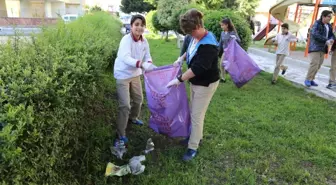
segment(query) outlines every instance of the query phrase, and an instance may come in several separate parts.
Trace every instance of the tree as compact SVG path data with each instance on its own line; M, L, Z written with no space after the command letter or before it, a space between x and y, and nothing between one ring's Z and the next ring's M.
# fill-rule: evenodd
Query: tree
M176 32L176 26L174 21L174 17L175 11L178 11L187 4L188 4L188 0L159 0L157 9L158 19L160 24L165 27L169 30L175 30ZM168 33L167 31L166 40L168 40Z
M146 27L151 31L155 33L157 33L157 31L164 32L170 31L166 28L167 27L162 26L159 22L157 14L157 10L153 10L149 12L146 16L147 25Z
M176 32L184 35L180 27L180 21L179 23L180 17L180 16L187 12L190 9L195 8L200 11L203 12L205 11L205 8L195 3L191 3L193 4L187 4L183 6L178 9L175 9L173 12L171 21L173 26L172 29L173 30Z
M225 10L209 10L205 12L204 22L206 29L207 29L213 33L214 33L218 40L220 39L221 32L223 31L219 24L220 20L224 17L223 16L227 17L231 19L238 33L239 38L240 37L241 41L240 45L246 50L247 50L251 43L252 38L251 37L252 33L249 27L249 25L243 17L237 16L237 12L227 9L223 9Z
M217 10L220 9L225 9L238 10L239 13L241 13L246 16L249 15L253 15L255 12L256 7L259 5L259 1L261 0L196 0L197 3L202 4L209 9Z
M149 3L155 7L155 9L158 5L159 0L144 0L144 1ZM197 1L195 0L188 0L188 3L194 3Z
M120 9L125 13L137 12L141 13L145 12L149 12L151 10L155 9L155 7L149 3L148 2L144 2L144 0L122 0L121 3Z
M157 8L159 0L144 0L144 2L146 2L152 5L156 8Z
M96 5L90 8L90 12L102 11L102 8Z

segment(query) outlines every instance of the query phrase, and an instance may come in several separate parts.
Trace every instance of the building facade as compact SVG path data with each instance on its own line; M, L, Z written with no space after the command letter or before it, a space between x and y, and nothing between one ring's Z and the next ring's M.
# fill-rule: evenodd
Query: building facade
M28 18L56 18L66 14L74 14L83 15L83 8L85 3L84 0L0 0L0 17L5 17Z

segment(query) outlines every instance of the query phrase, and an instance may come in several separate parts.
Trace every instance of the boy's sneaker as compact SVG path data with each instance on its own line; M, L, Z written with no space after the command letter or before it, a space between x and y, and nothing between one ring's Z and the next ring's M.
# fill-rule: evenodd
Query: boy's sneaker
M119 139L123 141L125 144L128 143L128 138L125 136L121 136Z
M312 83L311 85L311 81L307 80L305 80L304 83L307 87L311 87Z
M311 86L318 86L318 84L313 81L311 81Z
M226 79L221 78L220 81L221 83L225 83L226 81Z
M336 88L336 84L327 84L329 85L325 88L331 89L335 89Z
M122 136L118 139L115 139L114 142L113 146L116 147L122 147L126 146L127 142L128 144L128 138L126 136Z
M275 85L276 84L276 80L272 80L271 84Z
M186 153L185 153L183 157L183 161L190 161L191 160L196 156L197 152L197 151L192 149L188 149Z
M130 120L131 123L142 126L143 125L144 125L143 121L142 121L138 119L134 120Z

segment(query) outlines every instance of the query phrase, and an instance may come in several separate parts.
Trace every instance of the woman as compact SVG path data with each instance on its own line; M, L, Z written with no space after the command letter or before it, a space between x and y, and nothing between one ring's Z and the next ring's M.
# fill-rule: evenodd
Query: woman
M187 80L192 84L190 85L191 91L191 121L192 125L190 137L186 139L188 142L188 149L183 158L184 161L188 161L192 159L196 156L200 141L203 137L203 127L205 115L209 104L219 84L218 53L217 42L215 37L212 33L207 31L204 27L202 17L203 19L203 14L195 9L191 9L181 16L180 21L181 28L186 34L190 34L193 37L186 52L186 61L189 69L184 73L168 83L167 87L175 86Z
M219 57L221 57L221 61L223 60L224 56L224 49L226 49L227 48L229 43L232 39L236 39L237 42L241 42L241 41L234 26L232 22L229 18L223 18L223 19L220 23L221 27L223 30L220 37L219 48ZM220 67L221 71L221 82L225 83L226 81L226 72L224 67L222 66Z

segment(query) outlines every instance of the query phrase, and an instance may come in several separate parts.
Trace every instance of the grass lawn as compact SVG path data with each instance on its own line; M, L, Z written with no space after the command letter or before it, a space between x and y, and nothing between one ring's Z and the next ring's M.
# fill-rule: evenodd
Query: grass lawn
M169 138L155 133L147 127L130 126L128 132L130 140L129 151L126 155L124 161L118 160L106 151L107 159L116 164L125 164L132 156L137 155L144 149L147 139L151 136L156 146L156 150L147 156L145 172L138 176L114 177L107 177L105 184L128 185L216 185L230 184L234 185L249 184L336 184L336 103L319 98L293 86L287 81L280 79L278 84L274 86L270 84L271 75L263 72L241 89L236 88L231 81L220 85L217 90L206 114L203 145L199 148L199 154L192 162L184 163L181 159L187 148L178 145L178 140ZM166 42L154 36L147 36L149 42L154 63L159 66L170 64L177 58L179 51L174 40ZM147 122L149 118L149 111L145 102L143 106L141 118ZM105 81L114 87L112 75L109 76L110 80ZM110 98L106 104L116 104L116 100ZM115 109L110 119L115 120L116 112Z

